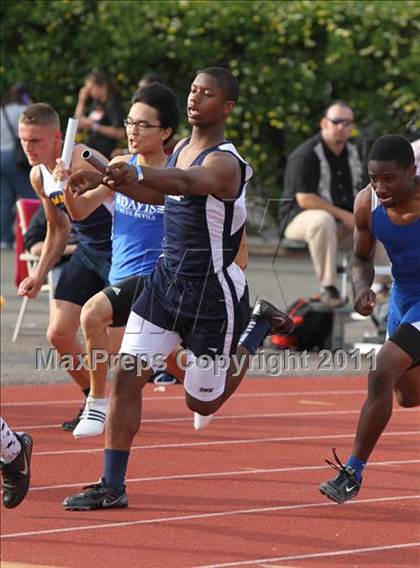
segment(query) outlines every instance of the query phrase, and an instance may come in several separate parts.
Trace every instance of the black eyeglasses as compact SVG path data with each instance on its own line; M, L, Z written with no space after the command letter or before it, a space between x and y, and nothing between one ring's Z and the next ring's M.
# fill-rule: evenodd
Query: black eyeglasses
M142 130L145 130L153 128L162 128L161 125L157 124L152 124L147 121L140 120L138 121L133 121L132 119L128 118L124 120L124 126L127 128L133 129L134 128L138 128Z
M335 125L338 125L343 124L343 126L347 127L353 125L354 121L351 119L343 119L326 117L327 119L328 120Z

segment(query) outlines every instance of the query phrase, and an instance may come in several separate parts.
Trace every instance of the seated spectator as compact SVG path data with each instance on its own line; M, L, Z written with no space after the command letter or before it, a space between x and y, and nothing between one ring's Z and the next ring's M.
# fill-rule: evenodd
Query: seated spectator
M98 150L109 159L119 140L125 138L124 121L124 111L118 90L111 78L101 71L94 71L87 76L84 86L80 90L74 116L79 120L79 128L88 131L86 143L89 147Z
M288 239L301 240L307 243L317 277L319 281L322 302L332 308L342 306L345 300L341 298L336 286L336 257L338 248L351 249L354 225L353 206L355 193L362 185L362 165L356 147L349 142L354 124L354 116L351 108L345 101L335 101L328 106L320 122L320 132L296 148L288 158L286 167L284 183L284 197L293 199L292 208L289 202L281 205L281 233Z
M46 235L47 229L47 222L44 209L41 205L31 218L28 228L23 237L25 248L28 252L37 256L41 255L42 249ZM59 262L55 266L53 269L53 278L54 286L56 285L65 265L68 261L71 255L77 247L77 238L72 227L68 243Z

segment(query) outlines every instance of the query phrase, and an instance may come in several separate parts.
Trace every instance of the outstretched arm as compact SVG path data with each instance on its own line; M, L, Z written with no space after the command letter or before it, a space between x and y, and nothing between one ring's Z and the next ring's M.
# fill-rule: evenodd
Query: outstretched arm
M369 185L357 195L355 202L355 228L353 250L351 261L351 275L353 286L355 302L355 309L361 314L366 316L371 314L374 308L376 300L376 296L371 288L374 278L374 269L373 260L376 241L371 231L371 225L370 221L371 211L371 189Z
M75 201L90 193L95 193L98 186L102 187L106 187L107 191L112 193L118 191L140 202L148 204L164 204L164 195L137 183L137 170L133 167L135 171L136 181L117 187L113 187L106 185L103 175L97 171L81 169L71 174L67 181L66 190L71 197ZM127 164L128 169L132 168Z
M138 183L136 169L126 163L121 162L110 165L103 180L112 189L125 194L137 200L142 201L140 190L144 185L150 190L166 195L214 195L222 199L235 199L240 186L241 174L238 160L230 154L221 152L214 152L207 157L201 166L193 166L185 169L177 168L159 168L142 167L143 179Z
M71 192L67 183L64 192L64 199L66 208L72 219L77 221L84 220L104 202L112 198L113 194L110 188L100 183L101 178L100 174L97 178L99 184L94 189L82 195L78 196ZM66 180L72 172L82 169L96 173L98 173L93 166L86 162L81 156L86 147L82 145L77 145L73 151L71 167L69 170L64 170L62 160L57 160L57 165L53 173L54 179ZM98 152L93 150L92 152L102 164L107 164L108 160L103 155ZM120 159L128 159L128 157L117 157Z

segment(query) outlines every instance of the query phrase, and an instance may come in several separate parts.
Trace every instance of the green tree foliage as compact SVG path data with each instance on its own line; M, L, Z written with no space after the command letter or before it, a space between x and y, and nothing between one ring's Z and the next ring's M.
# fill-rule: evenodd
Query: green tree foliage
M359 135L372 138L385 132L407 132L407 124L419 115L420 85L419 27L420 3L416 1L396 2L374 1L221 1L31 0L3 0L1 6L2 26L2 59L0 71L3 91L13 82L23 81L29 85L34 99L48 101L56 107L63 118L72 114L85 75L94 68L102 68L117 79L125 101L129 100L140 76L148 70L155 70L177 91L184 106L190 82L196 70L211 65L228 66L241 82L241 99L228 123L228 134L254 167L264 195L279 196L286 155L299 143L317 130L320 116L326 104L336 98L344 98L355 108Z

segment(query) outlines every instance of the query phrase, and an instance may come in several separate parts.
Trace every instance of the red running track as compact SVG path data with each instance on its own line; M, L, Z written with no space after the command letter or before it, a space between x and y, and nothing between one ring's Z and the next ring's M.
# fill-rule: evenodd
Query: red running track
M33 484L26 501L16 510L2 510L2 567L30 564L68 568L131 566L136 568L262 566L276 567L397 566L412 567L420 565L420 423L418 410L394 409L393 417L370 461L359 499L341 506L328 501L318 491L318 485L334 473L324 462L335 446L343 460L350 450L360 408L366 394L364 377L297 377L274 379L245 379L239 392L231 398L206 430L194 432L191 413L184 406L182 386L168 386L165 392L155 391L152 385L146 387L142 433L137 436L131 456L127 482L129 509L86 512L65 512L60 506L65 497L99 478L102 465L102 437L77 441L58 426L79 408L73 385L3 387L2 415L14 429L30 431L35 441L32 464Z

